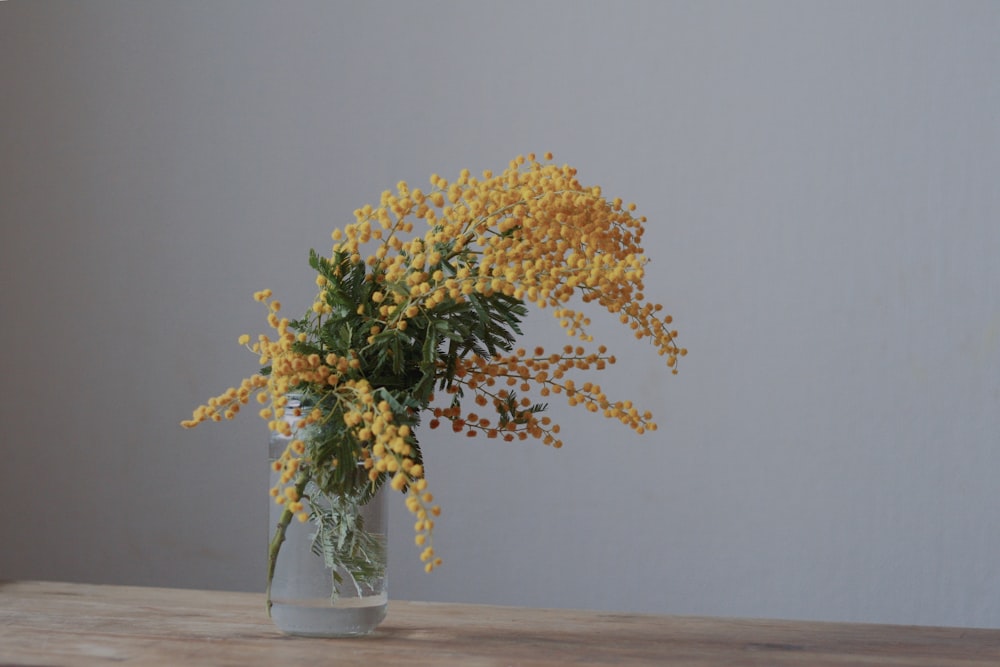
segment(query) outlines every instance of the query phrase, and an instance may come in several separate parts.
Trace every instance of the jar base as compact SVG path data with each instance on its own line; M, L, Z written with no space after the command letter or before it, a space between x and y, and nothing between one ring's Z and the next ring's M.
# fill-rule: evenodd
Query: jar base
M283 633L296 636L321 637L356 637L371 634L386 616L387 604L387 595L358 598L341 598L335 606L331 606L329 600L304 601L297 599L293 605L274 600L271 609L271 618L274 623Z

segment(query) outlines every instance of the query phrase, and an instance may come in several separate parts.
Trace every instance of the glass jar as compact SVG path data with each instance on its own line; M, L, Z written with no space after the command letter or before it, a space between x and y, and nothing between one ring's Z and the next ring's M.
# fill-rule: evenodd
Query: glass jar
M388 597L385 571L387 562L387 514L386 491L383 487L373 494L367 489L351 497L323 495L314 484L304 488L302 503L309 520L301 523L296 516L289 519L286 508L270 499L269 523L271 535L270 560L277 553L269 589L269 613L276 626L286 634L308 636L335 637L369 635L385 617ZM306 439L310 433L301 431L288 437L272 433L269 444L269 458L272 463L278 460L293 438ZM297 401L289 401L284 417L294 429L301 418L291 414L298 407L304 417L309 408L300 406ZM281 474L271 468L271 487L278 483ZM284 541L279 541L279 531L283 531Z

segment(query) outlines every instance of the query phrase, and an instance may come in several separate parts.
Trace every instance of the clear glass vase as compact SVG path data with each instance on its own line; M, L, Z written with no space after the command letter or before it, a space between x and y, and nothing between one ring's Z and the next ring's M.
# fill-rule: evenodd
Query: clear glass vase
M314 486L305 490L310 495L306 509L311 518L306 523L294 518L284 528L284 541L280 543L269 590L270 616L275 625L286 634L319 637L338 637L359 636L371 633L385 617L388 597L386 571L387 557L387 489L348 497L325 497ZM286 509L270 499L269 520L271 546ZM283 453L290 439L277 435L271 435L268 457L274 462ZM272 469L271 485L277 484L279 474Z

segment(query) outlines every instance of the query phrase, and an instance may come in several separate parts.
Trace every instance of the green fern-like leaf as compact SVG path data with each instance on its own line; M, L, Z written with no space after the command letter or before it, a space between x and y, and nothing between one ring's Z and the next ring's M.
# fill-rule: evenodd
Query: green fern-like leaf
M386 557L386 546L384 536L367 531L361 509L374 496L375 490L364 490L354 495L326 495L313 483L306 488L310 511L309 518L315 528L311 546L313 554L322 558L332 577L331 603L335 603L340 594L339 589L346 582L353 586L358 596L379 587L381 580L385 577Z

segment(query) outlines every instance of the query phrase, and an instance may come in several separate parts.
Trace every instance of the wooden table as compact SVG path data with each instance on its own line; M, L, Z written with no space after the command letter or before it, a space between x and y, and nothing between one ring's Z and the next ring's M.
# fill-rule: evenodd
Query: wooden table
M0 667L72 665L139 665L149 667L189 665L295 667L299 665L399 665L407 667L498 666L552 667L566 665L754 665L806 667L911 665L933 667L1000 665L1000 630L730 619L551 610L475 605L391 601L387 619L372 636L358 639L306 639L282 636L264 615L261 594L39 582L0 582Z

